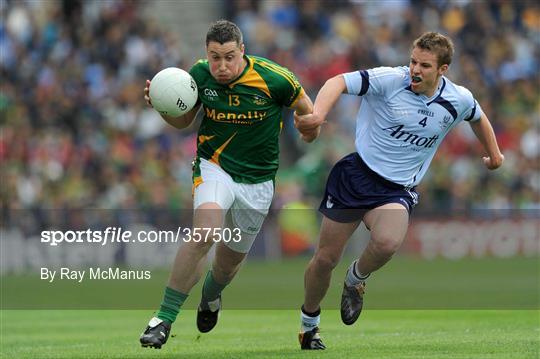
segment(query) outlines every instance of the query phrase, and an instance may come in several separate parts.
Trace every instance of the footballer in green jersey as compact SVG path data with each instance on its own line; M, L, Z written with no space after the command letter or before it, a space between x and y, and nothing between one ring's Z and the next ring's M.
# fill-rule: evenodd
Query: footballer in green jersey
M278 167L279 149L279 136L282 126L282 107L293 108L298 116L312 113L313 105L294 75L283 67L266 59L245 54L241 31L235 24L225 20L220 20L211 25L206 37L207 59L198 62L189 70L198 87L198 102L192 110L182 116L176 117L162 115L163 119L173 126L181 129L190 126L198 111L202 111L203 118L198 133L196 158L193 177L193 196L194 202L193 231L208 230L212 234L199 241L186 241L179 247L159 311L150 321L140 337L142 347L160 348L168 339L172 324L193 287L201 278L209 249L216 243L216 249L211 270L207 273L197 314L197 328L204 333L212 330L216 324L221 306L221 292L232 280L240 268L256 237L268 212L272 200L274 189L273 181ZM220 229L232 227L239 233L239 242L220 240ZM313 141L321 131L319 126L313 129L299 131L302 139L307 142ZM149 95L150 80L144 89L146 102L151 106Z
M264 58L244 55L245 66L241 74L231 82L225 84L217 82L210 71L208 60L199 60L190 71L198 86L198 97L202 105L203 120L199 129L197 141L198 155L195 165L194 182L197 183L200 158L208 160L218 165L230 175L236 183L260 183L274 178L278 167L279 153L279 136L283 124L282 113L283 107L293 107L298 99L304 95L304 91L296 78L290 71Z

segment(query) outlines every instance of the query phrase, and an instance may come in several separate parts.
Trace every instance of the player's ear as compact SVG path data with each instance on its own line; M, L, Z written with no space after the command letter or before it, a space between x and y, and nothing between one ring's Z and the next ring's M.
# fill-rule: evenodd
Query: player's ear
M243 56L245 51L245 46L243 42L242 44L240 44L239 48L242 54Z
M439 74L442 75L448 70L449 66L448 64L444 64L439 67Z

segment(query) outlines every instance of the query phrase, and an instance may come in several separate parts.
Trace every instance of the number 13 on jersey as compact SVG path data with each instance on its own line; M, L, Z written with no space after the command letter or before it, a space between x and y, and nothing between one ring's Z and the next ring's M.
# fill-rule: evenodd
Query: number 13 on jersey
M230 93L229 98L229 106L234 106L236 107L240 105L239 95L231 95Z

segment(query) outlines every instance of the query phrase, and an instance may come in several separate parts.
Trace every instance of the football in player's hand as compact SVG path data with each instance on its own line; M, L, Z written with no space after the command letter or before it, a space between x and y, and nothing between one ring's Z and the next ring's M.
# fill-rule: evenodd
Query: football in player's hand
M171 67L162 70L155 75L151 81L149 91L149 95L153 107L162 115L177 117L183 115L191 110L197 102L198 95L196 82L188 72L178 68Z

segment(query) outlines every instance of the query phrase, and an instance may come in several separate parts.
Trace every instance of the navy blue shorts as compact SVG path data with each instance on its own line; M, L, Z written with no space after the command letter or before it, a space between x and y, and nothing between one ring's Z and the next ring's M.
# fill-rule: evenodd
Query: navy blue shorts
M383 178L368 167L357 153L355 152L346 156L336 163L329 175L324 196L319 208L321 213L332 220L343 223L348 223L361 220L367 211L389 203L399 203L406 207L410 216L413 208L418 202L418 195L414 187L410 188L394 183Z

